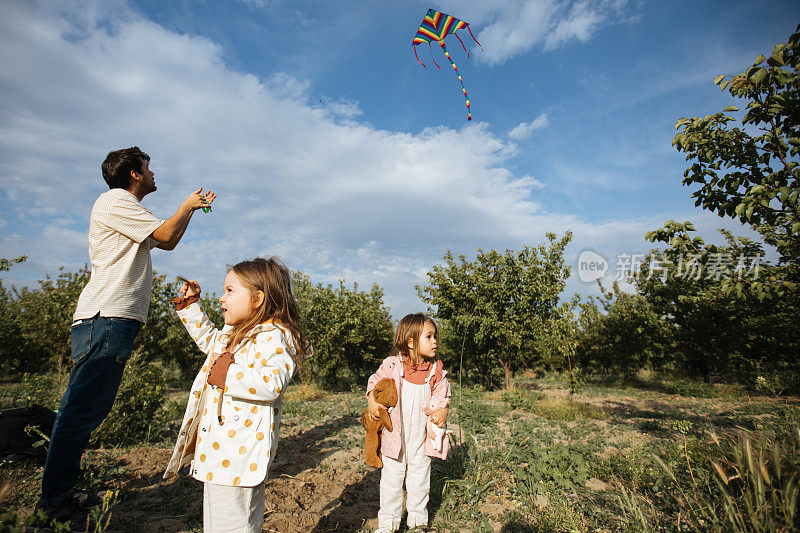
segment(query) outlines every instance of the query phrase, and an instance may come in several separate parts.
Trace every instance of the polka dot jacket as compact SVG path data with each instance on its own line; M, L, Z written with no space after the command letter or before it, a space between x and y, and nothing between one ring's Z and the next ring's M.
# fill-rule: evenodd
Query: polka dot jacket
M216 329L197 303L193 303L177 312L192 338L207 357L193 383L183 421L175 447L164 476L171 477L182 467L190 464L190 474L200 481L229 486L256 486L265 479L278 442L282 396L295 370L295 364L291 356L293 345L289 332L276 323L269 322L258 325L251 332L251 340L240 345L234 354L234 362L229 367L223 392L206 382L213 354L223 353L230 326L226 326L221 330ZM221 417L218 417L218 404L222 397Z

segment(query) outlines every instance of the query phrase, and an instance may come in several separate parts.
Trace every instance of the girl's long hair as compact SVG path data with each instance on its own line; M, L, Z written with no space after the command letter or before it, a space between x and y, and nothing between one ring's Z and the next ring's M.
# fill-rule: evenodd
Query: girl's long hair
M292 292L290 271L277 257L271 257L267 259L258 257L252 260L240 262L228 268L250 292L253 299L260 290L264 295L262 303L250 317L233 326L229 334L226 348L231 351L250 338L249 332L257 325L271 319L291 333L291 341L294 345L292 357L299 371L305 359L305 355L310 355L310 344L304 330L299 308Z

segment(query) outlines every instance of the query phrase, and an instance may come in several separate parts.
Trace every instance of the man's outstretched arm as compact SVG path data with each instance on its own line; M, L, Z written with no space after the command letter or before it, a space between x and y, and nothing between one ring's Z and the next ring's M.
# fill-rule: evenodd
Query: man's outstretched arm
M215 194L210 192L208 196L202 196L202 187L190 195L179 207L175 214L168 219L151 234L152 238L160 243L156 246L161 249L170 250L175 248L185 233L194 211L207 206L216 198Z

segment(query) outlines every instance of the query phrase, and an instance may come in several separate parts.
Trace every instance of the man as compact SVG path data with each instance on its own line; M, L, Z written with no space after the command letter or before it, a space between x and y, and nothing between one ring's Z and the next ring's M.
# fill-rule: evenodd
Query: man
M98 496L73 489L80 471L80 460L91 433L110 412L137 333L146 320L152 287L152 269L150 250L155 247L172 251L181 239L195 210L208 206L216 197L212 192L202 196L202 187L191 194L168 220L159 220L140 203L144 196L157 190L153 173L149 168L150 157L137 147L110 152L102 165L102 174L110 189L97 199L92 208L88 235L91 275L79 298L71 327L71 354L73 366L68 387L63 397L51 437L38 506L57 519L78 516L99 502Z

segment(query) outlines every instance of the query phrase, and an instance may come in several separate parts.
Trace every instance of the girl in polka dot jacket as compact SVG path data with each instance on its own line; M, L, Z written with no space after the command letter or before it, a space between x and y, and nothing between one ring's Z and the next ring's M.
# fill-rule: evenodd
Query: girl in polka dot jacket
M277 448L282 396L298 365L311 349L300 327L298 307L291 291L289 270L278 260L257 258L230 266L220 301L226 326L219 330L211 323L197 302L201 289L195 281L186 282L180 289L181 296L174 300L179 316L194 340L207 357L193 383L179 436L164 477L174 476L184 465L190 465L190 475L204 483L203 524L206 533L225 531L260 532L263 519L265 487L269 466Z

